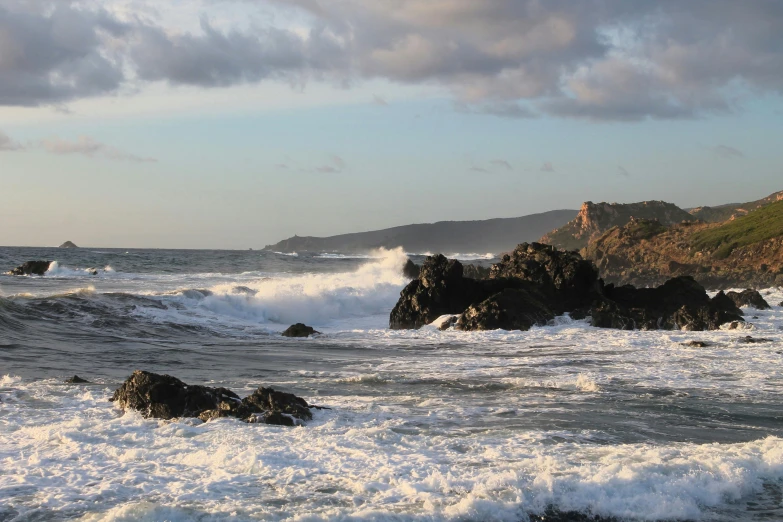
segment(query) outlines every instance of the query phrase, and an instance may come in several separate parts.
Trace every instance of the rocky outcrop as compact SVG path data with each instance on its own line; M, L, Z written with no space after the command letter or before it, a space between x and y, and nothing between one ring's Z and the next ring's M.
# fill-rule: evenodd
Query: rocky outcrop
M657 288L644 288L605 286L595 266L575 252L558 250L550 246L535 243L520 245L493 267L488 280L477 280L463 277L462 265L441 255L426 258L420 277L405 288L390 317L390 327L395 329L418 328L442 316L462 314L456 325L461 330L486 330L490 329L527 330L532 326L545 324L556 316L568 313L575 319L591 316L593 325L598 327L628 329L668 329L701 330L715 329L727 322L742 321L742 313L730 298L721 292L711 299L703 288L689 276L674 278Z
M725 294L735 303L737 307L742 307L746 306L760 310L770 309L770 306L757 290L747 289L745 291L739 292L730 291Z
M298 338L304 338L321 333L313 329L313 328L302 323L298 323L291 326L280 334L285 337Z
M404 277L408 279L415 279L419 277L420 272L421 268L412 261L413 260L408 259L403 267L402 272Z
M78 248L78 246L74 244L74 243L70 241L66 241L66 242L60 245L59 248L70 248L68 249Z
M282 425L296 425L312 418L311 407L305 400L290 394L261 387L251 395L243 399L230 390L226 389L186 384L175 377L137 370L116 390L110 400L121 408L139 411L145 418L170 419L184 417L197 417L205 421L225 417L232 417L249 422L259 422Z
M472 264L463 265L463 273L464 277L480 280L482 280L490 278L491 270L489 267L485 267L480 265Z
M633 218L640 219L656 220L664 226L668 226L685 221L695 220L691 214L673 204L661 201L648 201L630 204L606 203L595 203L588 201L583 204L577 217L562 227L547 234L540 239L541 243L550 244L558 248L573 250L578 250L586 247L591 240L598 237L613 227L626 225Z
M91 383L87 380L82 378L77 375L73 375L75 376L69 378L64 381L64 383L69 384L89 384Z
M603 294L604 298L593 305L590 312L593 326L606 328L651 330L660 329L670 329L696 331L717 329L723 324L741 320L741 312L727 296L721 292L711 299L702 287L693 278L686 276L672 279L658 288L635 288L631 286L616 287L609 285L604 288Z
M51 261L28 261L9 272L10 275L21 276L37 275L42 277L48 271Z

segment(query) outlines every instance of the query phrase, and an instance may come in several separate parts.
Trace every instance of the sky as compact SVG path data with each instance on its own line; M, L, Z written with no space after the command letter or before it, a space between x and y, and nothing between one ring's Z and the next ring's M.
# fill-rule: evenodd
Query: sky
M556 209L578 209L583 201L631 202L662 199L686 207L755 200L783 189L783 2L776 0L657 0L168 0L0 0L0 245L56 246L68 239L82 246L170 248L259 248L296 234L322 236L424 222L514 217Z

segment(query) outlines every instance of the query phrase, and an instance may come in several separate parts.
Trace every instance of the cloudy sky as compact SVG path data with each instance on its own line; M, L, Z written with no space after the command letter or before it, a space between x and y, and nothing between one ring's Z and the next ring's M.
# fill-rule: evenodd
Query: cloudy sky
M0 245L56 245L67 239L83 245L128 247L257 248L292 235L327 235L418 222L517 216L559 208L577 208L583 200L628 202L660 198L686 207L756 199L783 188L783 2L776 0L480 0L0 0Z

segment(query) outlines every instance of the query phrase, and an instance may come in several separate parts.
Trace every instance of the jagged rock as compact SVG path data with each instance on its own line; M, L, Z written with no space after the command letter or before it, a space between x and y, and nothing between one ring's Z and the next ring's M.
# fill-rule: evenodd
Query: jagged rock
M491 270L490 268L472 264L468 264L463 266L463 277L475 279L479 280L488 279L490 276Z
M302 424L306 420L312 419L310 408L321 408L310 405L303 399L292 394L261 387L248 397L241 399L233 392L225 388L214 388L203 386L189 385L169 375L161 375L137 370L115 392L111 400L123 409L131 409L139 411L147 418L169 419L181 417L197 417L206 422L215 419L228 417L237 418L247 422L286 425Z
M91 383L89 381L79 377L78 375L74 375L74 376L65 380L64 382L68 384L87 384Z
M285 337L300 338L304 338L321 333L302 323L298 323L291 326L280 334Z
M12 275L20 276L27 275L34 275L43 276L48 271L51 261L28 261L9 272Z
M680 329L692 331L711 330L717 329L723 324L733 321L742 321L741 311L721 292L711 300L705 290L693 278L685 276L671 279L660 287L638 289L628 285L621 287L606 286L604 290L605 299L593 305L591 312L593 326L608 328L653 330L658 329Z
M418 328L444 315L461 315L457 327L464 330L505 329L527 329L536 324L544 324L555 316L567 313L577 319L591 316L595 327L630 329L674 329L697 330L717 329L722 323L742 321L742 313L730 298L721 292L711 300L703 287L690 277L673 278L657 288L645 288L604 286L593 263L582 259L578 253L557 250L545 244L522 244L492 267L489 280L477 280L463 277L463 267L459 262L440 255L427 258L422 268L420 276L405 288L390 317L390 327L394 329Z
M685 343L680 343L684 346L689 347L702 348L711 346L709 342L693 340Z
M66 241L66 242L60 245L59 248L68 248L72 249L74 248L78 248L78 246L74 244L74 243L70 241Z
M463 266L458 260L449 260L444 256L440 254L426 258L421 268L419 278L412 281L402 290L400 299L390 314L390 329L416 329L432 322L443 315L460 314L472 303L481 301L503 289L503 285L487 281L479 281L463 277Z
M778 306L783 307L783 301L780 302Z
M409 279L414 279L418 278L420 274L421 268L412 261L413 260L408 259L403 267L402 271L404 276Z
M757 290L747 289L745 291L739 292L730 291L725 294L739 307L747 306L761 310L765 310L770 308L770 306Z
M491 268L491 279L504 278L519 279L537 284L542 292L558 296L551 304L555 313L559 314L590 305L600 293L600 286L597 269L592 262L584 260L577 252L559 250L551 246L538 243L522 243L512 252L503 256L502 260Z
M549 307L542 302L541 296L532 291L508 288L477 304L472 305L462 314L457 322L457 328L461 330L493 330L497 329L514 330L528 330L535 325L543 325L556 316Z

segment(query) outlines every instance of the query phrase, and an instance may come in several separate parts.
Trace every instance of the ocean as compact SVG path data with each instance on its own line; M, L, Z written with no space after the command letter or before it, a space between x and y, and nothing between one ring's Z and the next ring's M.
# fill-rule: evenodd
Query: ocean
M748 326L711 332L603 330L565 317L527 332L442 332L429 325L417 331L390 331L387 318L406 282L400 271L407 255L398 249L365 256L233 251L0 248L0 273L33 259L55 260L46 277L0 276L0 521L80 520L89 521L183 520L522 521L548 510L593 514L621 521L783 521L783 349L783 293L779 288L762 291L772 310L745 310ZM261 385L293 393L332 409L316 411L306 427L248 425L234 419L159 421L119 410L107 399L135 369L171 374L190 384L225 386L245 396ZM297 321L313 326L324 334L310 339L285 339L279 333ZM74 373L92 382L86 386L62 383ZM457 255L488 266L493 255ZM711 343L706 349L682 346L691 339ZM770 341L753 344L741 342L748 335Z

